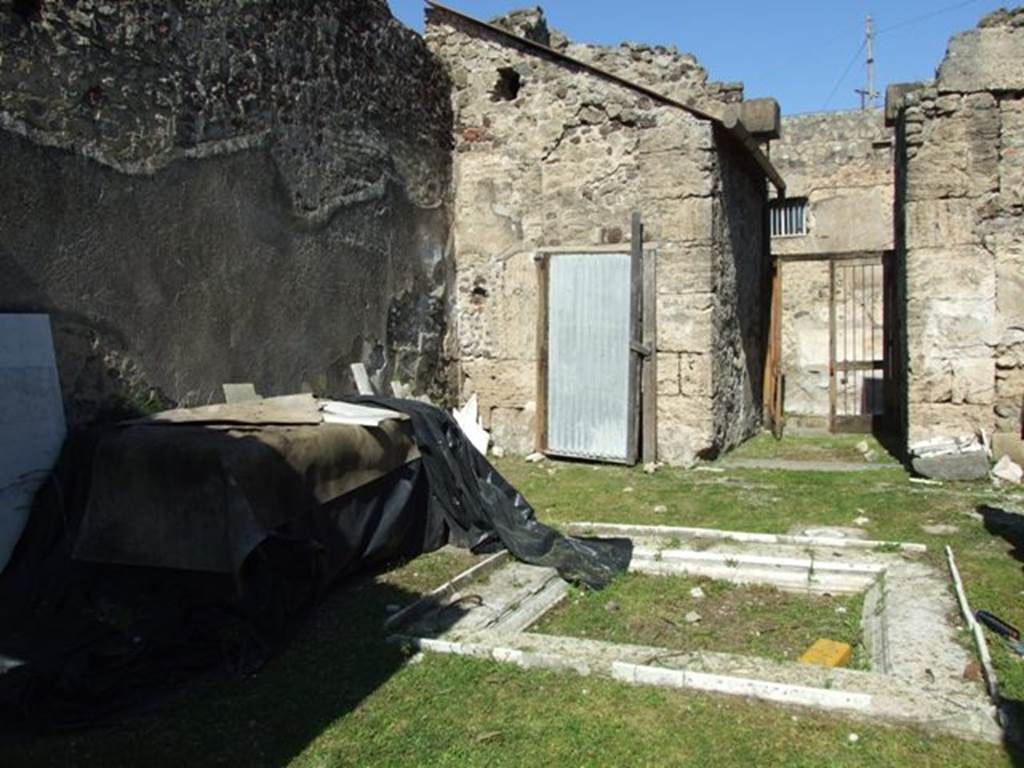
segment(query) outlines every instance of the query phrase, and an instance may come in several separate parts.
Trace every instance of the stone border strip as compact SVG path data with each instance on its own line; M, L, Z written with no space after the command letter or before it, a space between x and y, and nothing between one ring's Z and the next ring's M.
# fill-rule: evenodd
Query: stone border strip
M742 543L775 544L796 546L871 549L898 549L904 552L927 553L927 546L919 543L830 537L756 533L692 527L584 522L571 522L567 527L574 533L591 533L618 536L666 537L697 538L732 541Z

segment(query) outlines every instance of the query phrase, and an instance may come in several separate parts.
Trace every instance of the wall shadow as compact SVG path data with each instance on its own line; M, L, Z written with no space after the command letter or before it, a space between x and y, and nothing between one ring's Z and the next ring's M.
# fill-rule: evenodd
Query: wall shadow
M96 473L97 443L124 427L107 427L77 432L67 443L52 480L37 497L26 531L0 581L0 661L28 662L0 674L0 741L5 765L286 765L331 724L353 710L404 665L410 651L388 641L384 623L390 608L411 603L420 595L379 578L393 565L443 544L427 520L425 479L417 459L331 503L321 504L312 493L310 478L282 455L252 437L190 426L148 428L188 432L216 455L259 457L255 468L229 479L248 487L257 519L265 515L273 534L249 552L235 574L89 563L72 558ZM164 453L154 457L171 472L171 482L200 483L204 494L217 498L216 478L227 480L226 461L190 478ZM205 520L201 524L238 532L237 521ZM220 504L221 516L231 517L235 504ZM118 551L117 530L105 544ZM460 614L453 610L444 616L454 623ZM265 495L266 509L260 512L259 494ZM123 510L127 521L136 511Z

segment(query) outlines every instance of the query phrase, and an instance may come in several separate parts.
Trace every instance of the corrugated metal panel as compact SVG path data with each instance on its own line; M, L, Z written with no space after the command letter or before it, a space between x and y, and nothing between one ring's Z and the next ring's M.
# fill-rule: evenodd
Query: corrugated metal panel
M631 263L629 254L602 253L598 254L560 254L551 258L549 284L548 427L548 452L565 456L620 461L628 461L630 406Z

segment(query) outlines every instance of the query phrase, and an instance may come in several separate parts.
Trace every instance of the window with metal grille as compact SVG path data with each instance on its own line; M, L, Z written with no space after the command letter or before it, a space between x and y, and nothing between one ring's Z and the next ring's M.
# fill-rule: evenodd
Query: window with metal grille
M801 235L807 234L807 223L806 208L807 200L799 198L774 200L770 203L770 215L771 237Z

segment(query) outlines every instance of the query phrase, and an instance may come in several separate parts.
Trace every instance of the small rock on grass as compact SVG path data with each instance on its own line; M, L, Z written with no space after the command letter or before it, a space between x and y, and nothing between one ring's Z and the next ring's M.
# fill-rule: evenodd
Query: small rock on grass
M702 618L700 614L695 611L690 611L685 615L684 620L689 624L695 624L700 622Z
M856 744L859 740L859 734L852 732L848 734L847 740L851 744Z
M633 487L626 486L628 487L623 488L623 493L631 493L635 492Z
M946 524L936 524L932 525L922 525L921 528L924 532L933 535L949 535L957 533L959 530L958 526Z
M667 505L660 504L653 507L653 512L658 513L666 513L668 510Z
M541 462L545 458L543 454L539 452L535 452L530 454L525 457L525 461L530 463L534 463Z
M863 526L869 523L870 519L866 516L860 515L853 520L853 524L857 526Z
M698 586L691 589L689 594L694 598L699 599L703 599L705 596L705 594L701 587Z
M503 458L505 455L505 451L502 447L498 446L492 446L491 451L491 455L497 458Z
M619 605L614 601L609 600L604 607L606 611L611 613L619 611Z
M870 451L870 447L867 442L867 441L859 441L856 446L856 450L862 454L866 454Z

